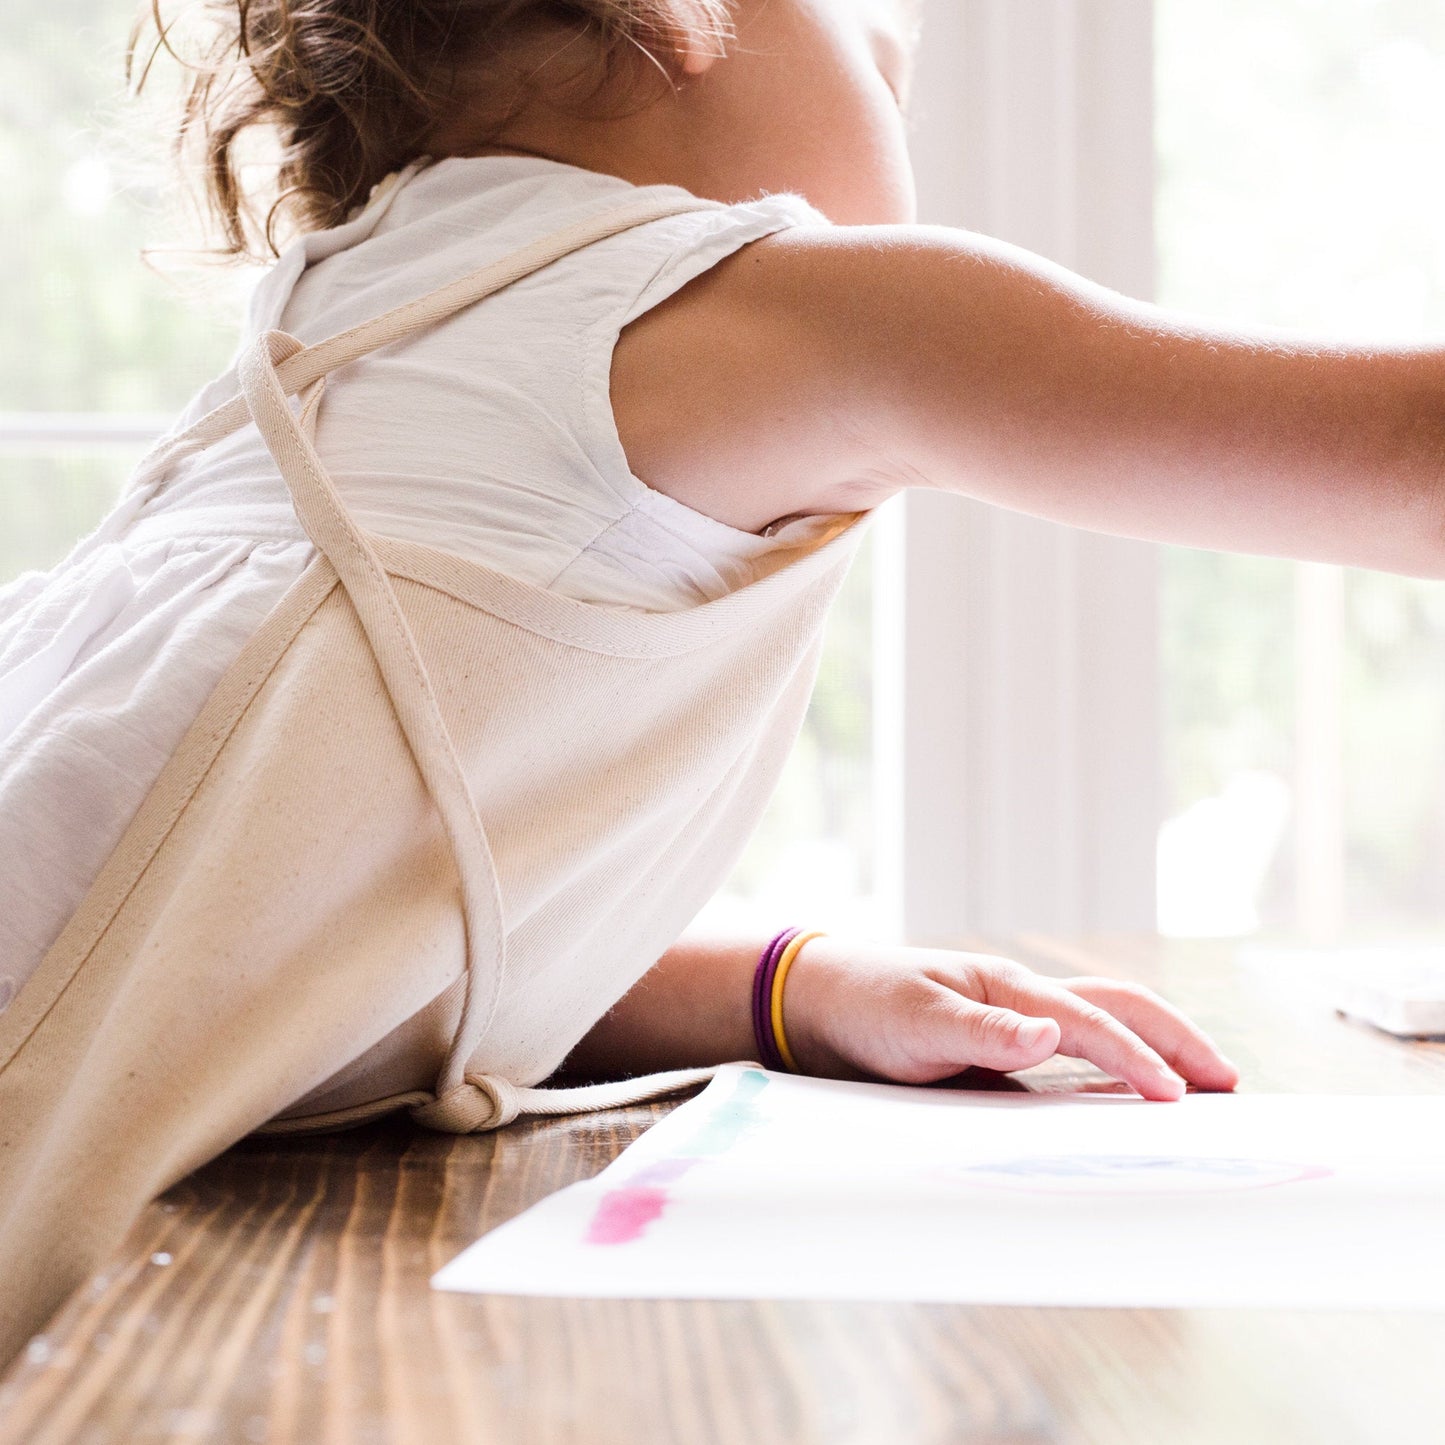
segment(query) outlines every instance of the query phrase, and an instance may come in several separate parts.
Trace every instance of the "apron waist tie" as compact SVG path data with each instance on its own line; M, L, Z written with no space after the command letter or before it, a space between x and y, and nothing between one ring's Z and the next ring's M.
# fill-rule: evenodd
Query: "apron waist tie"
M444 1091L431 1102L411 1109L411 1117L419 1124L438 1131L459 1134L501 1128L515 1120L521 1111L520 1091L508 1081L498 1076L467 1073L462 1083Z

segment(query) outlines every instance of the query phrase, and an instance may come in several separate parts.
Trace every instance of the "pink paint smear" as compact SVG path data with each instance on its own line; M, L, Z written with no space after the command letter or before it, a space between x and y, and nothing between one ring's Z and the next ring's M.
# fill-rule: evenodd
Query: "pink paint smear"
M677 1156L661 1160L639 1170L627 1183L605 1192L584 1235L585 1244L616 1245L635 1242L662 1216L670 1199L670 1187L706 1158L726 1153L754 1130L760 1120L755 1101L768 1084L768 1075L756 1069L745 1070L738 1078L732 1094L703 1123Z
M660 1217L668 1201L669 1187L700 1161L697 1157L664 1159L642 1170L628 1183L604 1194L590 1222L585 1238L586 1243L596 1245L616 1245L634 1242Z

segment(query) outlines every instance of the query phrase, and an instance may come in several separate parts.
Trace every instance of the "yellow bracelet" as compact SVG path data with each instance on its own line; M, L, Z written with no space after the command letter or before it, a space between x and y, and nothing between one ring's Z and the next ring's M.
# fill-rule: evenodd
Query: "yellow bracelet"
M827 935L815 931L798 935L788 943L777 965L773 981L770 1004L770 1014L773 1036L780 1056L789 1070L796 1073L800 1071L787 1041L783 1020L783 990L786 977L801 947L809 941Z

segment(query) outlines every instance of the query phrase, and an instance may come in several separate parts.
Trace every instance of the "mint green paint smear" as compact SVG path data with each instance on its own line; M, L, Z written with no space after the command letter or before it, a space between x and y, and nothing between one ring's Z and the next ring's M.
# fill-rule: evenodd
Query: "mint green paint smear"
M762 1115L757 1106L758 1097L770 1082L767 1075L758 1069L748 1069L740 1074L731 1093L707 1118L679 1153L691 1157L720 1154L732 1148L761 1122Z

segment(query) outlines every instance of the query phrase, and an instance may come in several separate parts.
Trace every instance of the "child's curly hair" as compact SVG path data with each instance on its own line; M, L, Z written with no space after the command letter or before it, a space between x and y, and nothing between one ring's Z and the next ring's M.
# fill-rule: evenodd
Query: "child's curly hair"
M175 150L184 165L198 164L210 213L219 226L221 256L253 259L278 252L278 232L329 227L342 222L382 177L425 151L429 137L448 111L465 102L477 116L476 144L495 136L525 97L525 77L515 73L494 95L474 89L478 70L494 69L517 37L546 28L601 42L575 49L603 66L592 87L595 96L625 61L641 61L673 80L676 42L684 30L722 48L727 36L729 0L191 0L178 15L166 14L165 0L144 0L125 57L127 78L139 92L160 52L168 52L185 66ZM262 186L241 174L258 169L245 159L253 141L272 141Z

